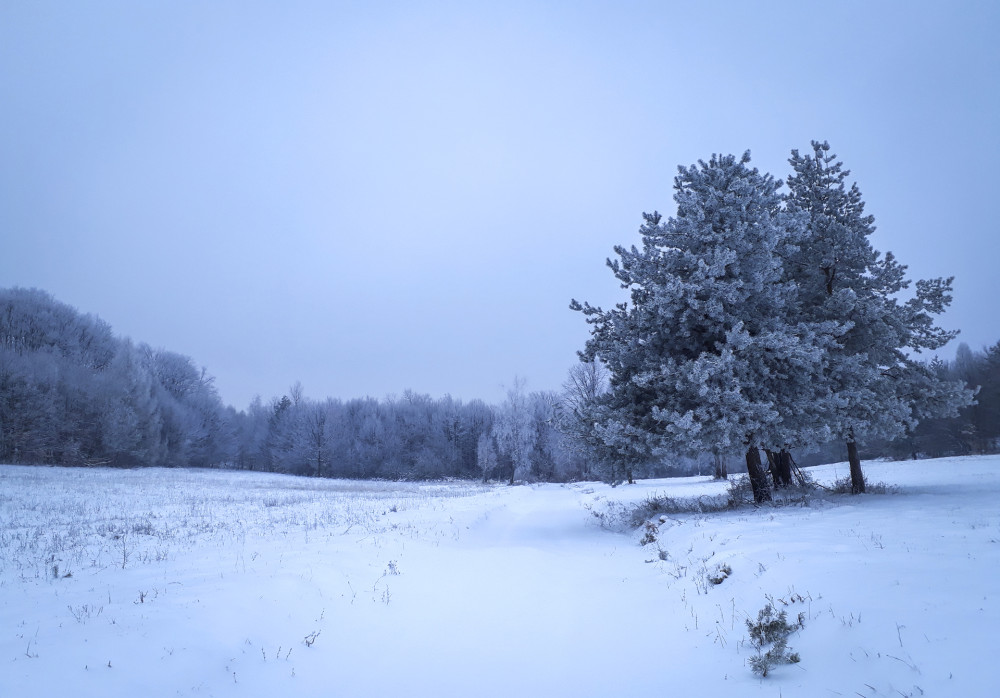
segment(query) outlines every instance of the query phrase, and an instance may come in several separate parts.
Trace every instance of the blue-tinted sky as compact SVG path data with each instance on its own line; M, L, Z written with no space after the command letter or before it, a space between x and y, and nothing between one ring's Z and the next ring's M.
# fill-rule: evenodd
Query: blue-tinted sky
M308 397L380 396L405 390L495 401L517 373L534 389L557 389L588 334L583 318L567 309L571 297L607 305L621 293L604 263L614 244L636 242L642 211L673 212L671 185L677 165L750 149L757 167L785 177L789 151L826 138L853 174L877 223L876 248L895 252L916 278L955 275L955 302L943 321L975 349L1000 340L1000 235L995 212L1000 176L1000 3L988 2L302 2L13 2L0 4L0 286L40 287L79 309L105 318L119 334L189 355L215 375L224 401L244 408L256 392L269 399L301 380Z

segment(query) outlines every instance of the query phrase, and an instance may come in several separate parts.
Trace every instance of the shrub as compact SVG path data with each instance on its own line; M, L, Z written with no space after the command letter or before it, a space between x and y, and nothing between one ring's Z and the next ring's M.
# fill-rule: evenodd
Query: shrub
M724 563L717 566L710 572L706 576L707 580L714 585L721 585L732 573L732 569L729 564Z
M755 503L749 477L745 475L741 475L729 480L727 508L735 509Z
M801 629L805 617L800 613L795 624L788 624L787 613L783 611L777 613L770 602L759 611L756 621L746 620L751 644L757 653L748 660L753 673L764 677L768 676L772 666L800 662L800 657L787 646L787 639L790 634Z

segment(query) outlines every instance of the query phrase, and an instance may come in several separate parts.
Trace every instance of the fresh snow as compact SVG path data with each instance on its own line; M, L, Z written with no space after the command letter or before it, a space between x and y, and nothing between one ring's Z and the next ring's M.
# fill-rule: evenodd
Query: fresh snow
M423 484L340 481L227 471L72 469L0 465L0 696L624 696L998 696L1000 674L993 665L1000 625L1000 456L866 464L867 479L897 487L897 492L856 497L827 495L802 504L711 514L665 514L652 530L622 527L621 508L658 494L684 498L723 494L726 486L703 477L649 481L613 488L599 484L488 486L456 482ZM788 641L802 662L778 667L764 680L751 673L745 621L770 600L806 625ZM845 463L809 469L822 484L847 475ZM707 578L724 563L732 573L717 586Z

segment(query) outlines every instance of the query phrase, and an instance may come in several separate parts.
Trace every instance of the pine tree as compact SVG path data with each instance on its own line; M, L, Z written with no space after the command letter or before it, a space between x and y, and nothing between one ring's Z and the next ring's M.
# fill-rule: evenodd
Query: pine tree
M644 214L642 249L615 247L619 259L607 263L624 288L630 289L631 301L607 310L574 301L570 307L584 313L593 330L582 356L587 360L599 359L609 368L611 390L601 402L602 416L596 430L607 447L624 458L646 454L720 452L743 446L756 502L768 501L772 494L757 451L760 444L801 444L822 440L821 405L828 397L826 382L817 379L825 370L826 349L843 329L837 322L803 320L795 305L800 301L793 281L783 266L803 234L800 217L786 212L778 190L782 183L750 166L748 152L741 158L714 155L709 162L680 169L674 183L677 215L665 222L658 213Z
M858 439L877 437L894 438L925 416L951 413L971 400L971 394L955 382L942 381L910 354L940 348L957 334L937 327L934 318L950 304L951 278L917 281L915 296L902 304L897 296L909 286L904 267L888 251L884 256L872 247L869 237L875 232L874 217L864 213L865 205L856 184L846 187L849 170L845 170L826 142L812 141L812 154L802 155L795 149L789 161L795 173L788 178L787 210L790 214L803 216L806 234L788 260L787 268L799 294L797 306L804 322L838 322L843 329L829 352L824 380L832 398L823 405L824 418L834 435L847 443L853 492L864 492L864 480L857 448Z

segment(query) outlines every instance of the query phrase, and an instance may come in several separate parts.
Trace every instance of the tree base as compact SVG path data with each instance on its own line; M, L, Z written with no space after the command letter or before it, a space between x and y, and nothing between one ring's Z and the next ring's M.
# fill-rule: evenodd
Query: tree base
M766 471L762 468L760 453L756 446L750 446L746 453L746 459L747 469L755 503L759 504L772 501L772 495Z

